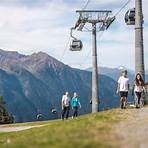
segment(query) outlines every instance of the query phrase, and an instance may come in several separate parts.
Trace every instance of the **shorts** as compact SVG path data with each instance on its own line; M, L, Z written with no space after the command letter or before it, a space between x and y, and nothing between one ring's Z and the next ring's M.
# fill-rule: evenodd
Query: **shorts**
M122 97L126 97L127 99L128 95L128 92L126 91L120 91L120 96Z

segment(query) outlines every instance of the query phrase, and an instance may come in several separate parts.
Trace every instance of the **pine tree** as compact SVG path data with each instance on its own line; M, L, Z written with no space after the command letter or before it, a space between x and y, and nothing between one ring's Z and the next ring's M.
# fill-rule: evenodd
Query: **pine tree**
M14 117L10 114L9 113L6 108L5 104L6 104L4 100L3 96L0 96L0 124L4 124L13 123L14 121Z

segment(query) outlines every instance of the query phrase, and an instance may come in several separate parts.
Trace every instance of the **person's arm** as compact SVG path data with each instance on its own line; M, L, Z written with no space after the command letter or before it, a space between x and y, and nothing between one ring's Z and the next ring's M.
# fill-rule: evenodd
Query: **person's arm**
M119 94L120 88L120 79L119 77L117 88L116 93Z
M63 108L64 101L64 97L63 95L61 104L62 106L62 111L64 107Z
M147 94L145 86L143 86L143 92L145 96L146 92Z
M81 104L79 99L79 108L81 108Z
M134 96L134 92L135 86L135 81L132 88L132 94L130 95Z
M128 79L128 93L130 93L130 83Z
M116 92L118 95L120 88L120 84L118 83Z
M73 110L73 97L71 100L71 107Z

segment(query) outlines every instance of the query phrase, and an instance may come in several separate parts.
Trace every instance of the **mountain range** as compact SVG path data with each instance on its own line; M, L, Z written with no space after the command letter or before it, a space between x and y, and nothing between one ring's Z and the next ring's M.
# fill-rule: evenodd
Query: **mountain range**
M33 121L37 120L37 115L42 113L42 120L60 118L61 112L61 98L65 91L69 91L72 97L73 92L78 92L80 97L82 108L80 111L80 114L85 114L91 112L91 107L90 103L91 95L91 72L83 70L72 68L69 66L62 63L54 58L43 52L34 53L31 55L22 55L17 52L13 51L5 51L0 48L0 95L4 97L7 107L10 113L12 113L15 117L16 122L22 122ZM116 81L109 77L104 75L99 75L99 86L100 110L116 107L119 105L119 100L116 94L116 88L117 84ZM52 114L51 110L56 108L57 113Z
M121 70L118 68L114 68L102 67L98 67L98 70L99 74L105 75L111 78L116 81L118 81L118 77L119 78L121 74ZM133 70L127 69L128 73L128 76L131 83L132 84L135 78L135 74ZM148 81L148 70L146 70L145 73L145 79L147 83ZM87 68L86 71L92 71L92 68Z

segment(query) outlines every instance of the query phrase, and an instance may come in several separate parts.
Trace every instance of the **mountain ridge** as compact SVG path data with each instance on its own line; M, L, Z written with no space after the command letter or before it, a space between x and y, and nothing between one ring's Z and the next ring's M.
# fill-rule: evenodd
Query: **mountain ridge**
M26 56L21 55L17 52L0 51L0 82L1 86L0 90L0 94L4 96L5 100L6 100L8 109L16 116L16 122L20 122L33 121L37 120L36 115L41 112L43 116L43 120L51 119L60 118L61 110L61 98L65 91L69 91L71 94L75 91L79 93L81 101L82 107L79 114L85 114L91 112L91 105L89 104L91 97L91 73L83 70L72 68L69 66L64 64L52 57L45 53L41 52ZM99 75L99 92L101 100L100 109L102 110L118 106L119 102L118 97L115 92L117 84L114 80L104 75ZM57 108L57 114L51 114L51 108Z

